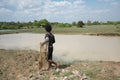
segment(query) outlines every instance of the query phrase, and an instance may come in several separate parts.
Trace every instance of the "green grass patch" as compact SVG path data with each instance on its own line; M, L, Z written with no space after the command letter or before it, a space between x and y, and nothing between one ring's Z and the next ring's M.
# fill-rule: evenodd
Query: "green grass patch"
M85 25L83 28L74 27L66 28L62 28L55 26L53 28L52 32L56 34L87 34L85 33L90 34L99 34L103 35L107 34L108 35L112 35L116 34L120 35L120 25L93 25L89 26ZM1 31L0 34L4 34L17 33L26 33L24 32L31 33L45 33L45 32L44 28L33 28L31 29L19 29L7 31Z
M67 71L63 72L55 72L54 75L58 77L63 77L68 76L74 74L70 71Z

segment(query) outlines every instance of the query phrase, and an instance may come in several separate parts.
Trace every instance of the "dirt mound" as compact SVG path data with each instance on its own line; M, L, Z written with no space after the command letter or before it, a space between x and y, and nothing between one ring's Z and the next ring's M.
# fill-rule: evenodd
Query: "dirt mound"
M111 62L93 61L77 61L69 63L62 62L58 62L59 66L60 67L56 70L52 68L49 70L43 70L39 71L37 68L37 65L36 65L39 53L40 52L29 50L0 50L0 80L97 80L120 80L120 62Z
M28 76L28 74L34 69L31 69L32 66L36 59L37 55L38 54L35 54L39 52L31 51L21 51L7 50L0 50L0 73L1 71L0 77L1 75L0 79L1 78L0 80L18 80L16 79L18 75L21 75Z

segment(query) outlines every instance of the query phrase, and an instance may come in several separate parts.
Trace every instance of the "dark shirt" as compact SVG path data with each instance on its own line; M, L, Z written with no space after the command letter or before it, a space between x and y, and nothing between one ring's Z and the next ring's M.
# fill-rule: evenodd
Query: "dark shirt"
M47 46L53 46L53 43L55 43L55 36L51 33L47 33L45 36L45 40L47 37L49 41L48 42L49 45Z

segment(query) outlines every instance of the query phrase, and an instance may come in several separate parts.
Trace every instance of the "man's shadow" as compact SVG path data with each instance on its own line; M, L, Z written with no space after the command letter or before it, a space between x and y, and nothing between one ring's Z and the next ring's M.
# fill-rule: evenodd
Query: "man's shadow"
M57 67L60 69L64 69L71 66L71 64L62 64Z

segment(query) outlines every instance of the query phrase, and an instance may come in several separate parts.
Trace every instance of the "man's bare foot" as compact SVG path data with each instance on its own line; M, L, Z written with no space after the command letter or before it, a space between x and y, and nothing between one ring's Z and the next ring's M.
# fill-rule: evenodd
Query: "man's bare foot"
M59 65L55 64L55 70L59 67L57 66Z

